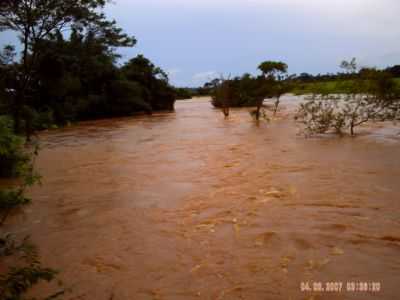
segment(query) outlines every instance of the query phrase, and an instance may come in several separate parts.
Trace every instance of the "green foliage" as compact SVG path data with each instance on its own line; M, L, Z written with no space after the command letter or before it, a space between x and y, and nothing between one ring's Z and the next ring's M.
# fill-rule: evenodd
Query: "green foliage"
M12 189L0 189L0 227L3 223L11 211L29 203L29 199L25 198L24 193L26 186L32 185L38 179L33 170L33 165L29 155L24 148L24 140L20 137L14 134L12 128L12 122L10 118L6 116L0 116L0 161L1 171L0 173L2 177L22 177L23 181L20 187Z
M127 62L121 69L123 77L129 81L139 82L147 91L147 96L144 100L149 103L153 110L173 110L176 98L175 91L168 83L168 75L160 68L155 66L146 58L142 55L139 55Z
M214 81L215 86L214 87L214 92L212 96L212 104L216 107L217 107L221 108L223 113L225 117L228 117L230 112L230 107L234 105L235 95L234 83L233 81L221 79L222 80Z
M108 21L104 13L101 12L107 1L103 0L71 0L67 2L60 0L3 0L0 10L0 30L10 30L18 32L21 36L22 42L31 45L53 34L58 31L65 29L73 28L80 31L89 28L99 36L104 42L113 47L124 46L133 46L137 40L122 33L121 29L117 27L115 21Z
M400 66L391 67L381 71L375 69L365 68L358 69L355 58L349 61L344 61L341 63L341 67L346 73L328 74L323 75L319 74L314 76L306 73L303 73L298 76L292 75L289 80L292 86L291 92L297 95L318 94L326 95L331 94L348 94L353 93L355 88L363 88L357 92L367 93L369 92L371 80L374 81L379 76L383 81L390 82L383 77L387 77L391 78L390 83L394 87L385 87L384 90L397 90L397 94L399 94L400 86L400 78L394 78L400 76Z
M0 116L0 177L10 177L17 176L21 175L24 171L24 166L30 161L29 156L25 153L24 148L24 140L18 136L13 133L13 124L10 118L6 116Z
M108 103L108 112L113 115L124 115L133 113L137 111L145 111L151 114L152 106L144 100L146 97L146 91L139 83L134 81L120 80L110 81L107 91L107 99L112 99L112 103Z
M40 130L43 129L48 129L53 128L56 123L57 123L54 116L54 111L50 108L44 108L44 110L42 111L37 112L35 111L33 127Z
M31 244L26 237L22 242L18 243L14 240L16 239L10 235L5 236L0 238L0 258L6 267L8 267L8 271L4 274L0 274L0 294L4 300L19 300L26 299L24 296L28 290L40 281L49 281L53 280L57 272L52 269L42 267L38 257L38 253L35 246ZM60 292L54 295L62 295Z
M142 55L137 56L120 68L116 66L116 60L119 56L115 52L116 47L133 47L137 40L124 34L114 21L109 21L102 11L107 1L101 0L72 0L67 2L59 0L22 0L14 1L4 0L0 9L0 30L10 30L19 34L23 50L20 62L15 62L15 52L13 46L7 46L0 55L0 66L4 72L0 72L0 113L10 114L14 120L14 130L19 133L24 130L28 138L37 129L46 129L64 125L77 120L129 115L138 112L150 113L154 110L174 110L175 90L168 84L168 75ZM65 39L65 30L71 33L69 39Z
M101 95L104 81L95 81L100 77L104 79L114 67L113 63L116 56L113 51L115 47L130 47L136 44L135 39L124 34L114 21L107 20L106 16L102 11L108 1L102 0L73 0L69 1L57 0L2 0L0 8L0 31L8 30L13 31L19 35L22 51L21 62L14 67L15 73L12 82L7 83L3 90L13 90L12 95L8 95L12 103L10 107L14 121L15 132L21 132L23 128L27 136L31 135L33 127L39 122L33 118L35 112L42 112L44 107L51 108L57 123L65 123L76 115L76 111L69 101L71 96L77 97L77 90L87 98L89 94ZM70 44L65 42L61 33L65 31L72 32ZM3 58L7 56L2 55L2 64L10 65L11 61ZM24 107L29 107L32 111L28 114L23 114ZM75 55L74 50L80 50Z
M305 103L302 103L295 117L297 121L301 122L304 126L304 130L307 135L327 133L331 129L337 133L341 133L345 125L345 118L344 111L342 111L340 105L341 99L334 96L318 96L314 95L310 100Z
M131 60L121 68L115 67L115 60L116 56L100 38L89 32L83 34L74 29L68 41L58 31L52 36L37 43L36 47L41 48L37 60L37 71L35 75L36 84L32 93L30 102L20 108L20 116L24 119L21 123L25 128L46 129L62 125L79 120L131 115L137 112L145 112L150 113L155 110L174 110L175 90L169 85L166 73L141 55Z
M175 88L175 95L176 95L175 99L178 100L184 100L191 99L194 95L193 91L191 89L185 88Z
M305 103L301 104L300 108L295 118L302 123L307 134L314 134L325 133L331 131L341 134L343 130L349 129L351 135L355 135L355 127L371 121L372 122L394 120L399 119L400 107L400 93L390 73L373 69L364 69L359 74L357 78L353 80L351 86L341 95L335 95L324 90L320 90L320 94L315 94ZM342 63L342 66L347 66L347 69L353 71L356 69L355 60L349 63Z
M287 68L288 68L287 64L283 63L284 62L270 61L265 61L260 64L258 68L263 74L264 76L271 77L279 76L279 75L287 72Z
M25 191L27 187L33 185L39 180L39 176L34 172L32 156L37 155L37 147L33 147L33 152L30 156L24 148L24 140L13 133L11 119L6 116L0 116L0 152L1 176L20 176L20 185L15 187L5 188L0 189L0 262L1 266L0 283L0 293L1 299L10 300L22 300L25 293L34 285L43 280L50 281L55 276L56 272L51 269L42 267L35 247L25 239L19 243L11 235L3 233L2 227L8 216L13 212L30 203L31 200L25 197Z
M30 203L30 199L24 197L23 191L22 189L18 189L16 190L0 190L0 225L3 224L10 212L25 205Z
M303 83L294 83L291 92L296 95L319 94L325 94L323 95L332 94L343 94L350 93L355 80L348 80L326 81L317 82Z
M259 69L263 72L263 76L254 77L249 74L245 74L241 77L237 77L231 80L217 79L207 84L207 88L211 89L212 99L212 103L214 107L222 108L225 116L229 115L229 107L256 107L255 111L251 113L257 121L261 117L266 118L266 112L262 109L263 103L266 98L275 98L273 109L274 114L277 112L280 101L280 97L291 90L290 82L283 80L283 74L287 72L287 65L281 62L267 61L260 64Z
M266 97L269 91L268 87L266 87L267 81L262 77L255 78L248 74L246 74L241 77L237 77L229 80L221 80L215 83L212 93L212 103L214 107L221 108L225 106L234 107L250 107L255 106Z
M29 289L40 281L44 280L49 281L53 279L57 272L48 268L43 268L38 258L38 254L35 247L25 238L22 242L17 243L15 238L8 234L4 234L1 229L8 216L13 212L30 203L31 200L25 197L25 189L34 184L39 180L39 176L34 172L33 161L29 156L24 154L24 159L19 162L18 170L22 180L21 186L0 190L0 261L1 265L0 284L0 291L1 299L8 300L22 300ZM1 123L8 125L0 131L0 144L3 150L6 143L18 139L16 152L21 151L22 144L19 138L15 137L11 130L9 121L2 116ZM33 155L37 155L37 148L35 148Z
M5 300L20 300L24 299L23 296L29 289L42 280L49 281L53 280L56 274L54 270L47 268L43 268L39 262L36 262L24 267L18 268L13 268L4 276L0 276L0 292L3 296Z

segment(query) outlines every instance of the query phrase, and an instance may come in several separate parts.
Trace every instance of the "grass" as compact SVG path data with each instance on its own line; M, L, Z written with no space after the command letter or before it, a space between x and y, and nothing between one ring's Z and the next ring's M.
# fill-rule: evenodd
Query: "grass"
M315 93L332 94L337 94L346 93L350 92L352 87L353 81L351 80L338 80L334 81L326 81L306 83L301 83L295 86L291 93L298 95L311 94ZM394 78L395 82L400 90L400 78Z
M319 82L303 83L296 85L292 92L297 95L309 94L318 93L334 94L347 93L351 88L353 81L349 80L344 81L342 80L335 81L327 81Z

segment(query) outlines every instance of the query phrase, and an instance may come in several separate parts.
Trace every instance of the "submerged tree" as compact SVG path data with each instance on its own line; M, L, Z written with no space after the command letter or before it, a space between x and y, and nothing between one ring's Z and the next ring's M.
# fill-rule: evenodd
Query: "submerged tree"
M289 92L292 88L289 81L280 79L273 83L273 93L272 91L273 96L275 99L273 107L273 112L274 116L275 116L278 110L280 104L280 100L283 95Z
M380 122L390 120L397 120L400 116L400 94L396 86L390 73L373 69L363 69L353 81L351 89L345 95L319 94L313 95L310 100L302 104L296 116L297 120L304 124L306 133L310 134L321 133L332 131L341 134L344 130L348 129L351 135L355 135L355 128L367 122ZM357 69L355 59L350 62L343 62L341 66L354 73Z
M221 76L221 78L212 80L210 84L212 87L212 104L217 107L219 107L226 118L229 117L230 112L230 108L233 104L234 90L232 81Z
M268 61L260 64L259 68L262 72L262 75L256 76L246 73L242 76L227 80L221 79L217 79L207 84L212 91L212 103L215 107L222 108L225 116L229 115L229 107L256 107L255 111L251 111L251 115L258 121L261 116L266 117L266 113L263 109L264 105L264 99L269 98L276 97L274 108L274 114L277 110L281 96L289 91L289 86L284 77L287 70L287 65L281 62Z
M279 61L266 61L259 64L258 68L262 73L265 80L264 84L265 96L275 97L276 99L274 103L273 113L275 115L278 109L280 102L280 97L289 91L289 86L284 80L284 75L287 71L288 66L284 63ZM256 113L256 119L258 120L260 116L260 110L262 106L264 99L260 100L257 104Z

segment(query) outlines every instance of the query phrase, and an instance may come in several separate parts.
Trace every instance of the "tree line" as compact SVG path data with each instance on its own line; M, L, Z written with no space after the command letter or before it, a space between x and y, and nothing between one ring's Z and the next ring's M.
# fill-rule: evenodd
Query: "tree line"
M215 79L204 85L209 89L212 99L212 103L214 107L221 108L225 116L229 116L229 107L256 107L252 114L258 121L262 115L265 115L262 109L266 98L275 98L273 109L274 115L277 112L280 101L280 97L284 94L290 91L291 86L286 76L288 67L286 63L277 61L264 61L258 67L261 74L257 76L253 76L249 73L236 77L232 79L223 77Z
M0 114L12 116L15 132L19 133L23 132L29 137L34 130L63 125L73 121L118 116L124 116L139 112L150 112L158 110L174 110L175 90L169 83L167 74L142 55L133 58L120 67L116 64L119 56L116 52L116 47L133 47L136 43L136 39L125 34L115 21L109 21L101 10L107 2L100 0L75 0L66 2L59 0L4 0L0 9L0 30L14 31L18 34L22 53L18 55L13 45L6 45L0 54Z
M335 86L331 87L323 84L314 86L305 102L301 104L295 118L304 125L304 131L308 134L318 134L332 131L341 134L348 128L351 135L355 135L355 128L365 123L400 119L400 86L395 80L397 67L380 70L373 68L359 68L355 58L348 61L344 60L340 66L343 72L337 74L335 78L340 79L346 78L346 88L338 90ZM253 76L247 73L232 79L228 78L217 78L205 84L212 97L212 104L216 107L221 109L225 117L229 116L229 107L256 107L251 113L257 121L262 117L268 118L267 112L271 110L274 116L279 109L280 99L283 94L298 90L301 82L298 77L287 75L288 64L277 61L266 61L257 66L261 74L257 76ZM264 104L266 99L273 99L273 103L268 105Z

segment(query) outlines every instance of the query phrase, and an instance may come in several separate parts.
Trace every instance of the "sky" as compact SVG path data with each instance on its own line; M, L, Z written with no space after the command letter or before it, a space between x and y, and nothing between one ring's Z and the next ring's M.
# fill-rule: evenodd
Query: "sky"
M246 72L257 74L257 66L264 60L279 60L287 63L291 74L305 72L314 74L339 71L340 61L356 57L360 66L383 67L400 63L400 0L208 0L114 0L106 8L106 13L110 18L114 18L127 33L136 37L139 43L133 48L117 49L122 56L121 63L139 54L143 54L168 73L172 84L179 86L197 86L216 77L241 75ZM0 44L14 40L10 34L1 33Z

